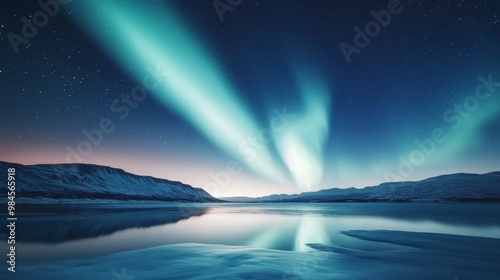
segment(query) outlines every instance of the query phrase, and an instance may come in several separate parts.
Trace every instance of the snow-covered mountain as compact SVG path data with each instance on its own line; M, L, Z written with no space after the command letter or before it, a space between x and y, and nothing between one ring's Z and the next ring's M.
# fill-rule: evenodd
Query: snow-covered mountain
M156 178L148 176L140 176L128 173L123 170L109 167L87 164L56 164L22 165L0 161L0 182L7 182L7 169L14 167L16 171L16 202L38 202L54 200L66 201L70 200L87 201L102 200L119 201L156 201L179 202L215 202L219 201L202 189L193 187L179 182ZM0 196L5 199L7 192L6 188Z
M420 181L410 182L404 182L384 183L377 186L367 187L360 189L353 188L341 189L336 188L291 195L273 195L251 199L242 200L241 198L224 198L225 200L247 202L318 202L371 201L375 202L378 201L500 201L500 172L493 172L485 174L467 174L461 173L434 177Z
M484 174L458 174L444 175L414 182L402 182L384 183L374 187L340 189L336 188L290 195L279 194L256 198L247 198L241 197L216 199L202 189L189 186L180 182L172 181L146 176L139 176L111 167L86 164L56 164L24 165L0 161L0 169L6 172L0 172L0 182L7 182L7 168L16 167L16 202L70 201L89 202L97 201L159 201L182 202L218 202L222 201L245 202L307 202L384 201L500 201L500 172L495 172ZM6 199L7 189L0 194L0 199Z

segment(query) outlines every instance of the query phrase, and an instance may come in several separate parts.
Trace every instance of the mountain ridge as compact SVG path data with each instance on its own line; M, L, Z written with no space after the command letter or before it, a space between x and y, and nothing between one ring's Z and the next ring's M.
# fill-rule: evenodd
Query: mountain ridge
M350 202L405 201L500 201L500 171L495 171L482 174L463 173L447 174L428 178L418 181L386 182L380 184L376 186L367 186L363 188L356 188L352 187L343 189L337 188L324 189L310 192L304 192L297 194L276 194L254 198L229 197L221 198L232 202Z
M25 165L0 161L0 169L5 170L12 167L16 168L16 201L21 202L31 202L53 200L65 200L72 199L96 201L152 201L175 202L219 202L220 200L213 197L201 188L196 188L178 181L174 181L147 176L136 175L117 168L93 164L70 163L60 164L45 164ZM7 182L7 172L1 172L0 177L1 182ZM7 191L0 196L5 198Z
M375 186L367 186L363 188L348 188L344 189L334 188L296 194L274 194L257 198L241 197L231 197L217 198L213 197L204 190L181 182L147 176L138 175L127 172L122 169L94 164L81 163L25 165L0 161L0 166L4 171L11 167L16 167L16 198L21 202L36 202L73 201L86 202L119 201L151 201L174 202L327 202L335 202L428 201L500 201L500 171L491 172L483 174L462 173L448 174L432 177L418 181L385 182ZM7 182L7 172L1 172L0 177L1 181ZM5 199L8 192L3 192L0 199Z

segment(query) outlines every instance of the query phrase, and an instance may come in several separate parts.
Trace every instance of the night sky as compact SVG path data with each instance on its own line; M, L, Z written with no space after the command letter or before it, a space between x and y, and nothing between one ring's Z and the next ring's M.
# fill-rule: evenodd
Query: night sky
M171 179L204 188L215 196L258 196L276 193L290 193L336 187L361 187L393 180L417 180L448 173L484 173L500 169L500 2L496 1L345 1L145 1L119 0L62 2L47 8L52 15L45 17L38 2L7 0L0 12L0 77L2 100L0 104L0 160L25 164L81 162L112 166L137 174ZM37 32L27 27L33 19L39 25ZM377 21L371 10L381 13Z

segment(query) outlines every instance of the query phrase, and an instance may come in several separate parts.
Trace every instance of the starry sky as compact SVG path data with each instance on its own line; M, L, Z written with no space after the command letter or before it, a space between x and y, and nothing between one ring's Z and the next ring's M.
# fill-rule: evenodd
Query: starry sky
M0 14L0 78L2 101L0 105L0 160L25 164L83 162L117 167L132 173L176 180L202 188L216 196L259 196L277 193L295 193L335 187L343 188L375 185L387 181L418 180L437 175L460 172L481 173L500 170L500 3L496 1L377 1L249 1L245 0L157 1L120 0L56 2L42 0L46 8L34 1L6 0Z

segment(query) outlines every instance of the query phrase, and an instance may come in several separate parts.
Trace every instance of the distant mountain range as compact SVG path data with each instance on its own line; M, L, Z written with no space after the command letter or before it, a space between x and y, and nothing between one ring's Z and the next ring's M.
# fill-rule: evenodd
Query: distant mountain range
M179 182L156 178L148 176L140 176L128 173L121 169L89 164L56 164L22 165L0 161L0 182L6 186L7 178L7 169L14 167L16 171L16 203L31 202L35 203L61 201L72 201L77 200L82 202L103 201L151 201L174 202L217 202L221 201L213 197L204 190ZM7 192L6 188L0 195L1 199L6 199Z
M427 201L500 201L500 172L495 172L484 174L467 174L463 173L439 176L415 182L398 182L384 183L374 187L340 189L336 188L290 195L279 194L255 198L242 197L222 198L218 199L213 197L204 190L179 182L128 173L121 169L89 164L56 164L22 165L0 161L0 178L0 182L7 182L7 168L16 167L16 202L20 203L67 202L86 202L149 201L172 202L268 202L298 202L302 203L315 202L352 202ZM0 199L5 199L7 194L7 189L0 194Z
M303 203L312 202L372 202L395 201L468 201L500 201L500 172L494 172L485 174L467 174L461 173L434 177L420 181L412 182L404 182L384 183L377 186L367 187L360 189L353 188L343 189L336 188L290 195L283 194L279 195L273 195L256 198L235 197L231 198L220 198L224 200L234 202L299 202Z

